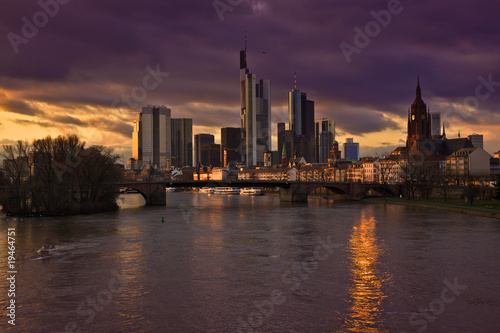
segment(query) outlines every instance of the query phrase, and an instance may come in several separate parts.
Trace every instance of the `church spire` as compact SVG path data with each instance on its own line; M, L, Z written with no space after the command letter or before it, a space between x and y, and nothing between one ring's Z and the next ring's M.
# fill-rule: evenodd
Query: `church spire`
M446 138L445 128L445 124L443 121L443 130L442 135L443 139Z

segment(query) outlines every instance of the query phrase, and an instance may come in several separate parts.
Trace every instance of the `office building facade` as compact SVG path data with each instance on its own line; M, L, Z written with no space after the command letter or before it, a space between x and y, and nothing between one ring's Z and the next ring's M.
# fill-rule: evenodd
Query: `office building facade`
M228 127L226 128L221 128L221 162L223 167L227 167L241 161L241 155L240 151L241 145L241 128L236 128Z
M169 170L171 165L171 110L164 106L152 106L142 107L142 112L137 115L134 125L132 137L133 141L133 158L141 165L147 164L160 170Z
M316 162L316 141L314 117L314 101L308 100L306 94L295 88L289 92L288 99L289 129L298 137L294 140L299 146L294 147L294 153L298 157L304 157L307 162Z
M176 167L193 166L193 131L192 133L193 124L192 119L184 118L170 120L172 121L172 166Z
M347 138L345 143L344 144L344 158L347 159L351 159L357 161L359 160L359 143L355 143L352 138Z
M209 145L214 143L214 135L210 134L198 134L194 136L194 165L195 167L204 166L208 165L208 158L202 159L202 147L205 145Z
M483 135L479 134L471 134L473 135L469 135L468 138L471 142L474 147L483 148L484 142Z
M240 95L241 109L240 113L241 121L241 150L242 160L246 166L253 166L263 163L264 159L263 152L271 149L271 107L270 80L261 80L257 82L255 75L251 73L247 66L246 53L246 39L245 41L245 49L240 51Z

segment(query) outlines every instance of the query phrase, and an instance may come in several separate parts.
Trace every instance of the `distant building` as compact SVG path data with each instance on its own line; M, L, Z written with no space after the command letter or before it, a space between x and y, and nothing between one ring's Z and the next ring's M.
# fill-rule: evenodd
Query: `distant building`
M332 120L327 120L325 119L320 122L315 122L315 150L316 154L315 158L315 162L322 163L326 163L330 155L330 151L335 140L335 122Z
M246 166L254 166L264 162L263 152L271 149L271 105L270 84L270 80L261 80L257 82L256 77L248 69L246 57L246 36L245 38L245 49L240 51L240 73L241 129L242 133L241 138L242 142L240 151L242 159Z
M321 125L321 132L325 131L329 131L332 132L335 141L335 121L333 120L322 120Z
M293 158L294 146L294 138L293 131L291 130L285 130L278 133L278 147L280 152L283 152L284 149L286 153L286 157L289 161L289 159Z
M226 167L235 163L241 161L241 128L226 127L221 129L221 161L223 166Z
M483 145L483 135L481 134L471 134L473 135L469 135L468 138L471 142L474 147L484 148Z
M319 158L318 162L321 163L327 163L328 159L330 156L330 151L332 148L334 140L334 136L332 132L330 131L322 131L320 134L319 147L320 151L319 152Z
M214 135L210 134L198 134L194 136L194 161L195 167L202 166L206 166L208 161L208 159L204 160L202 158L202 146L212 144L214 143Z
M431 123L431 135L433 138L436 137L440 137L441 135L441 120L440 113L430 113Z
M293 148L294 150L292 154L293 158L299 157L303 157L308 163L314 163L314 137L306 135L293 135Z
M166 170L170 169L171 163L171 110L164 106L148 106L142 108L142 112L137 115L134 124L132 137L133 141L133 154L132 158L136 160L138 164L146 164L161 170Z
M206 166L215 167L219 167L221 166L220 155L220 144L211 143L209 144L205 144L201 145L200 156L200 161L201 165Z
M294 151L297 155L305 158L309 162L316 162L315 154L315 137L314 108L314 101L308 100L306 94L295 88L289 92L288 106L289 114L289 128L293 133L295 146Z
M193 124L192 119L184 118L178 119L172 119L172 166L178 167L193 166L193 134L192 130Z
M344 144L344 158L347 159L351 159L357 161L358 161L359 157L359 143L357 143L353 142L353 138L347 138L345 143Z

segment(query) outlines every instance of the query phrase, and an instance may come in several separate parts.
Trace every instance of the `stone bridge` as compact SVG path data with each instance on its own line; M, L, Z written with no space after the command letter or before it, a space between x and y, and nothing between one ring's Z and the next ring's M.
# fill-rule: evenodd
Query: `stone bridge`
M357 201L364 198L369 190L372 190L378 193L383 194L381 193L391 196L397 196L402 193L399 185L387 185L376 183L370 183L352 182L348 183L332 182L289 182L290 186L280 188L280 198L282 202L307 202L308 195L315 190L321 188L325 188L336 194L347 195L351 201Z
M145 199L147 205L166 205L166 187L255 187L280 188L280 200L283 202L307 202L307 198L310 193L319 188L325 188L336 194L348 195L349 199L354 201L363 199L368 191L372 190L392 196L396 196L400 194L401 190L400 186L394 185L386 185L375 183L361 183L315 182L289 181L270 181L248 180L222 181L206 180L208 181L174 181L146 182L123 182L118 185L127 187L138 191Z

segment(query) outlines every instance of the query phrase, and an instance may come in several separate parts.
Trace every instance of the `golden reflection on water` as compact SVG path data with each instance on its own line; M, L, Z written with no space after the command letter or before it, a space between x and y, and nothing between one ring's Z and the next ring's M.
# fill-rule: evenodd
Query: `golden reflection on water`
M359 222L353 227L353 231L349 241L349 250L351 281L348 291L349 303L349 315L345 322L347 331L354 332L387 332L380 328L383 320L381 316L382 312L381 304L385 296L382 289L387 279L377 266L379 258L383 251L376 236L376 221L374 217L367 218L364 213Z

